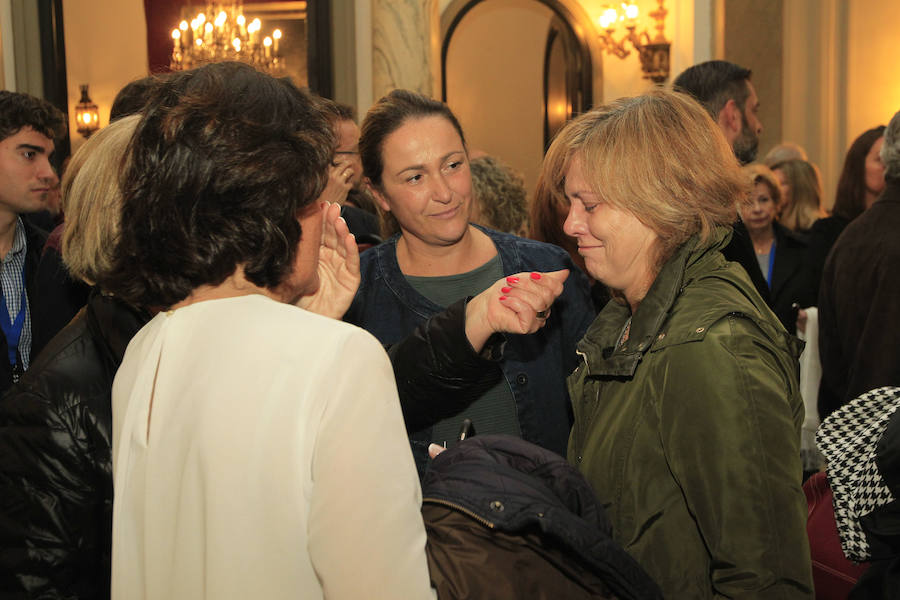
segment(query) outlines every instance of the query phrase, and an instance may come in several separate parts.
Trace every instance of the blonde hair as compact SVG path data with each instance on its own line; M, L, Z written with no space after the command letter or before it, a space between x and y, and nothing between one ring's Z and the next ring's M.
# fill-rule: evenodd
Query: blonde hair
M101 279L112 270L116 244L119 232L122 201L119 179L127 164L127 148L139 119L140 115L132 115L115 121L91 137L73 156L63 178L61 190L65 224L62 240L62 252L63 260L72 276L91 284Z
M742 171L747 175L751 184L755 185L759 183L764 183L769 189L771 197L776 207L781 199L781 191L779 183L773 171L765 165L760 163L752 163L742 167Z
M559 199L564 197L564 176L574 158L581 157L585 177L599 198L613 206L631 213L659 236L656 263L660 267L677 248L696 233L705 242L718 225L732 225L736 217L737 204L748 200L749 185L720 129L698 103L683 93L657 89L641 96L620 99L577 117L564 128L553 142L544 160L543 177L547 191Z
M771 170L781 170L788 183L790 190L790 202L783 210L779 220L782 225L793 231L804 231L809 229L816 220L825 216L821 208L822 186L818 170L810 163L804 160L792 159L772 165Z

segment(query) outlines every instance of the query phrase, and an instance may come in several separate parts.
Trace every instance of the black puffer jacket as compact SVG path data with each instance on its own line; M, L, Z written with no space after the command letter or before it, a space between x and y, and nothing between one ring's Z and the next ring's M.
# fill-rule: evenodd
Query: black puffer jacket
M442 600L457 598L503 599L510 598L607 598L651 600L662 597L660 590L640 566L612 540L610 523L585 479L561 457L521 439L500 435L486 435L471 438L435 458L423 481L423 515L428 535L427 551L432 583Z
M110 398L114 376L130 339L150 317L113 298L94 292L85 308L50 342L22 379L0 401L0 582L0 597L63 598L109 598L112 509L111 442L112 419Z

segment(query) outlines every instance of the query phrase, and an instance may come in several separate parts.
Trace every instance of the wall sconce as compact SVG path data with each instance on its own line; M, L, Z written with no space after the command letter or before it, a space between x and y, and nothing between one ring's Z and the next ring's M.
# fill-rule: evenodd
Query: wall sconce
M644 77L658 83L664 82L669 77L669 66L670 44L664 37L664 21L668 11L664 7L664 0L657 0L659 7L648 14L656 21L657 34L651 39L646 29L639 34L635 33L638 23L638 7L633 3L621 3L621 13L611 6L604 6L598 21L601 31L599 36L602 47L608 54L612 54L623 59L631 53L625 46L628 41L638 53ZM627 32L619 42L614 39L616 27L621 21Z
M75 108L77 130L83 137L88 138L100 128L99 123L99 114L97 105L93 103L88 93L88 84L80 84L81 97Z

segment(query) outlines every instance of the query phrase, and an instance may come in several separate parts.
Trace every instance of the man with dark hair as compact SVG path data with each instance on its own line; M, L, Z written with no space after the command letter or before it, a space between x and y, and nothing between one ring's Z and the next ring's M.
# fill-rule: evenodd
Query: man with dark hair
M751 71L728 61L714 60L695 65L682 72L673 82L674 89L691 95L703 106L719 126L741 164L751 163L756 157L762 125L758 117L759 102L755 89L750 80ZM772 305L770 290L760 269L747 229L739 217L733 227L732 239L722 252L726 259L740 263L747 272L753 284L767 304Z
M885 188L875 203L846 227L829 254L825 265L818 299L819 315L819 346L822 369L818 400L819 415L822 420L835 410L862 394L883 386L900 386L900 359L897 352L897 333L900 326L900 281L896 269L900 261L900 198L900 111L894 115L885 132L880 155L885 167Z
M363 179L362 167L359 155L359 144L360 130L356 122L353 107L325 98L317 98L318 104L327 118L332 124L335 130L337 141L334 158L332 162L333 170L338 169L341 176L345 182L351 186L351 190L361 188Z
M109 121L111 123L121 118L141 112L145 105L149 96L159 83L163 79L164 75L150 75L130 82L121 88L114 99L113 103L111 107Z
M689 68L676 78L673 84L676 90L688 93L700 102L718 124L742 164L750 163L756 158L762 125L758 117L759 102L755 89L750 80L751 74L750 70L726 61L715 60L698 64Z
M30 306L34 304L34 276L47 234L22 219L20 215L45 210L49 195L59 180L50 162L55 146L54 140L64 136L64 115L49 103L28 94L0 91L0 258L0 280L3 302L0 308L0 324L3 338L0 349L5 350L0 357L0 392L5 391L28 368L31 357L33 327Z
M359 151L360 129L356 122L355 111L351 106L325 98L317 98L318 105L334 128L337 142L329 174L329 182L322 198L342 205L341 215L345 220L351 233L355 236L362 249L381 242L380 228L374 203L363 185L363 171Z

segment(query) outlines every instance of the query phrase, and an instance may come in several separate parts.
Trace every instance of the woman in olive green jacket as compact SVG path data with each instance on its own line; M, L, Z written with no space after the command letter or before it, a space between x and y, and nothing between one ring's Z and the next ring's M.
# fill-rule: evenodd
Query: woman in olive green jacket
M739 265L727 262L719 251L728 241L737 203L746 201L748 187L721 132L698 104L682 94L659 90L637 98L623 99L576 118L554 141L545 160L544 175L556 193L565 194L571 206L564 230L575 238L591 275L611 288L614 300L600 313L577 348L584 361L568 380L576 419L569 443L569 458L588 479L612 518L615 539L655 578L667 598L812 598L809 550L805 531L806 505L801 488L800 431L804 413L798 387L799 342L786 333Z

